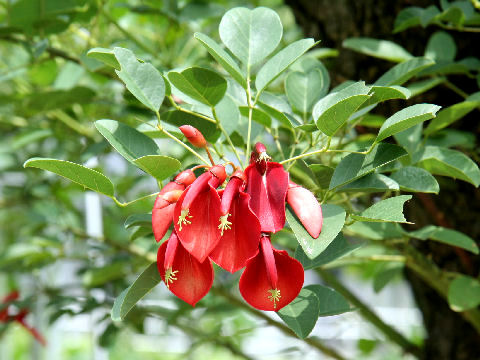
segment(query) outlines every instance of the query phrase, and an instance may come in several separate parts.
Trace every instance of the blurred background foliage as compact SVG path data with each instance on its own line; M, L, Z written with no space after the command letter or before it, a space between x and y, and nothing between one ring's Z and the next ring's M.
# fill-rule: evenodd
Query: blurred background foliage
M107 198L85 193L81 187L52 174L23 168L25 160L37 156L63 159L100 169L115 182L117 197L124 203L158 191L159 184L120 158L94 128L93 122L99 119L114 119L145 131L144 123L152 117L123 87L112 68L86 55L90 48L124 46L161 71L194 65L215 67L204 48L192 36L196 30L218 39L218 24L225 11L236 6L267 6L279 13L285 30L281 46L309 35L323 42L316 55L328 68L333 88L349 79L372 82L392 66L374 50L343 41L348 38L368 37L396 41L415 56L428 55L429 45L437 39L447 53L430 72L421 73L410 89L416 92L414 102L431 102L447 108L461 102L480 87L480 60L474 56L480 26L480 15L477 1L436 2L422 1L377 2L373 1L266 1L0 0L0 257L0 295L17 288L31 310L30 321L44 333L50 345L43 351L19 325L0 325L0 357L7 359L101 359L252 358L282 359L289 357L315 356L324 344L315 337L309 344L296 339L292 346L275 353L276 344L264 339L267 350L250 348L259 326L269 336L272 319L245 310L228 295L209 294L194 311L160 286L121 323L112 323L109 313L115 298L150 261L148 254L157 250L149 225L125 229L124 223L130 214L151 212L152 196L120 208ZM395 340L395 332L363 339L359 334L350 350L352 358L401 358L407 353L434 359L474 359L478 354L479 335L410 269L401 262L374 261L370 255L397 255L394 251L370 244L354 254L359 258L340 264L346 276L380 291L388 284L408 280L424 320L422 328L413 330ZM468 184L441 177L441 197L418 193L408 207L408 217L416 220L416 228L431 224L457 229L477 240L480 235L480 192ZM478 104L467 111L455 108L455 125L428 139L431 143L462 150L479 162L478 139L479 133ZM440 270L478 276L479 259L465 252L438 243L417 242L411 256L435 262ZM192 162L179 146L169 142L164 154L179 158L185 165ZM373 116L357 125L359 136L379 127ZM381 117L404 106L395 101L378 107L376 114ZM374 314L363 316L382 332L383 321ZM218 274L225 288L234 285L239 275L228 277ZM339 291L343 285L324 273L324 280ZM279 236L278 241L287 247L295 245L291 236ZM102 213L85 211L94 208L100 200ZM376 305L359 303L347 297L354 307ZM279 133L286 143L293 142L287 133ZM407 346L423 345L423 354ZM61 330L52 330L63 319ZM333 347L342 351L341 341Z

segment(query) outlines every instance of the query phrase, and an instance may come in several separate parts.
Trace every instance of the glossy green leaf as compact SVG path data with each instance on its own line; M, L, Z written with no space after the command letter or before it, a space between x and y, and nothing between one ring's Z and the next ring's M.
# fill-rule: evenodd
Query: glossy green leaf
M423 8L410 6L412 7L407 7L401 10L398 14L395 20L394 27L394 33L402 31L410 27L420 25L420 17L424 10Z
M444 31L438 31L433 34L428 41L425 51L425 57L436 61L440 60L453 61L455 58L457 50L455 42L451 35Z
M337 191L342 192L379 192L391 190L399 190L399 184L395 181L388 177L384 175L375 173L371 173L345 185L337 189Z
M379 78L373 85L382 86L401 85L407 81L421 71L435 64L433 60L421 57L416 57L396 65Z
M152 225L152 214L131 214L126 220L124 224L125 229L128 229L137 226L147 227L151 227Z
M113 198L114 194L114 188L112 182L104 175L96 171L75 163L67 161L47 158L33 158L26 161L23 166L26 168L29 167L33 167L49 171L66 178L84 187L108 196Z
M217 126L216 122L211 122L200 117L192 114L187 113L177 110L172 110L161 114L161 119L166 122L177 127L184 125L190 125L198 129L202 133L206 140L214 144L219 137L221 133Z
M136 166L135 160L146 155L159 154L159 149L155 142L150 138L131 127L122 123L112 120L99 120L95 122L96 128L115 149L127 160Z
M313 291L319 299L320 306L319 311L319 316L328 316L337 315L343 313L348 312L352 310L347 300L339 293L333 289L328 287L315 284L317 285L308 285L303 288Z
M116 298L111 313L111 317L113 321L122 321L135 305L139 301L153 288L162 280L158 271L156 263L152 263L143 271L135 281Z
M278 315L286 324L298 337L303 339L307 337L313 329L317 321L320 305L319 300L315 293L311 289L304 288L292 302L281 309L277 313Z
M154 112L158 111L165 97L165 84L162 76L154 66L148 63L140 63L134 54L130 50L118 47L116 47L112 50L121 67L121 71L116 70L116 72L119 77L125 84L128 90L143 104Z
M308 38L306 39L302 39L290 44L286 47L277 53L265 63L259 71L256 77L255 84L257 92L261 92L293 63L308 50L315 45L314 39Z
M352 239L346 239L341 232L335 238L323 252L319 255L313 259L310 259L305 253L300 245L296 248L294 257L301 262L305 270L311 269L320 266L324 265L344 256L350 253L365 244L366 242Z
M429 135L435 132L448 126L458 120L462 118L473 110L480 105L480 101L463 101L441 110L433 121L431 121L427 128L424 131L425 135Z
M283 28L279 17L275 11L264 7L258 7L252 10L245 8L238 7L227 11L220 22L219 29L220 38L229 50L248 67L254 65L267 57L278 45L283 33Z
M315 103L327 93L328 89L328 85L327 80L319 69L312 69L310 72L304 73L296 71L288 74L285 80L285 89L288 100L294 109L303 114L311 113Z
M405 235L405 233L398 223L376 222L355 222L344 230L346 233L358 236L365 239L376 240L382 240L401 237Z
M463 180L472 184L477 187L480 185L480 170L477 164L463 153L459 151L449 149L436 146L426 146L413 155L412 163L427 170L428 171L433 174L447 176Z
M313 108L313 118L315 119L317 127L325 134L331 137L364 102L368 100L370 96L369 93L371 88L363 82L357 82L337 92L332 93L320 100Z
M405 100L410 98L410 91L406 88L399 86L394 85L392 86L373 86L371 89L371 97L361 106L364 107L369 106L375 104L385 101L393 99L401 99Z
M185 68L181 73L172 71L168 73L168 78L172 85L185 94L193 99L211 107L212 107L219 103L224 96L227 89L227 81L222 76L215 72L210 70L198 67Z
M480 304L480 282L478 279L468 276L464 275L460 275L455 278L450 284L447 297L450 306L452 310L459 312L464 311L478 307Z
M264 127L270 128L271 126L271 119L269 115L265 112L257 108L253 108L252 115L252 120L253 120L260 124L266 126ZM242 116L248 118L249 108L246 106L242 106L239 108Z
M423 228L409 233L410 236L423 240L429 239L440 242L446 244L459 247L469 251L475 254L479 254L479 250L478 246L474 240L470 237L456 230L430 225Z
M315 182L322 188L328 188L330 182L334 172L334 168L321 164L310 164L309 167L314 174L315 176Z
M332 177L329 187L330 190L332 190L349 183L372 172L376 169L392 162L408 154L402 147L386 143L380 143L373 148L371 152L365 155L361 154L350 154L343 158L336 168Z
M412 83L409 84L408 89L411 93L411 97L413 97L423 93L443 83L446 79L443 77L433 77L435 78L431 78L424 80L419 81Z
M417 124L421 123L434 117L440 108L440 106L429 104L416 104L403 109L394 114L386 120L380 129L375 141L379 142L386 138L409 128Z
M405 218L403 214L403 209L404 203L413 197L410 195L402 195L398 196L379 201L365 210L359 215L351 214L351 218L358 221L377 222L391 222L408 223Z
M287 114L280 111L279 111L270 105L262 102L263 101L258 101L260 102L257 102L258 107L262 110L272 118L277 120L280 123L288 128L292 128L292 127L297 125L297 122L292 121L292 117L288 116L287 115Z
M242 72L233 58L217 43L212 39L206 35L198 32L193 35L207 50L218 63L221 64L226 71L244 88L247 88L246 75Z
M381 40L370 38L348 38L342 42L343 47L350 49L363 54L394 62L400 62L408 60L412 58L412 55L401 46L393 42L385 40Z
M440 190L439 185L435 178L427 171L421 168L409 166L403 167L398 171L389 176L399 184L401 190L406 191L414 192L433 193L437 194Z
M423 123L418 124L413 126L407 129L393 135L397 143L407 150L409 154L413 154L418 148L421 144L422 137Z
M288 223L292 229L297 240L302 247L304 251L309 258L313 259L323 252L339 233L343 227L346 214L344 209L336 205L328 204L322 205L323 220L322 231L317 239L312 238L289 207L287 207L286 215Z
M227 93L219 103L215 107L215 111L218 118L221 124L227 133L230 134L237 129L238 124L240 120L241 115L238 107L234 101L230 94Z
M449 147L454 147L458 146L467 149L473 149L475 146L476 138L474 133L467 131L462 131L449 128L448 129L444 129L429 136L426 140L425 144L428 145L448 148Z
M119 70L121 69L121 67L115 56L114 52L112 50L104 48L92 48L87 52L87 56L91 58L93 58L102 62L107 65Z
M177 172L181 168L181 163L177 159L166 156L158 155L147 155L134 160L134 163L140 168L158 180L163 180L171 176Z

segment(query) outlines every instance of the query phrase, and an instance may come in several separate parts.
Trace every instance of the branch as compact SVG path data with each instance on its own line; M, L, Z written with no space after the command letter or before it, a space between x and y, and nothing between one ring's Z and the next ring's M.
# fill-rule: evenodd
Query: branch
M362 316L374 325L378 329L389 339L401 347L406 352L420 358L422 354L422 350L416 345L412 343L396 330L394 328L387 324L347 288L333 275L330 272L317 268L316 271L322 278L324 280L356 307L358 308Z

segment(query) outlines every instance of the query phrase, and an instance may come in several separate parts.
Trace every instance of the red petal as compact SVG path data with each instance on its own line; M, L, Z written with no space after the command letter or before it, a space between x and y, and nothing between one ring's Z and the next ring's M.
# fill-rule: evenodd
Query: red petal
M251 195L250 207L257 216L260 222L262 232L270 232L274 233L282 229L285 223L285 200L288 187L288 173L284 170L282 165L274 162L268 162L266 173L263 177L254 164L249 166L245 171L247 178L247 193Z
M155 239L158 242L164 237L170 226L173 220L174 211L176 203L174 203L160 209L154 207L152 211L152 227Z
M287 201L309 234L314 238L318 238L322 228L323 220L321 207L313 193L301 186L289 188L287 195Z
M178 271L173 275L176 279L170 282L168 287L171 292L181 299L193 306L202 298L207 294L213 284L214 274L213 268L210 260L200 263L184 249L180 242L176 249L171 271ZM165 254L168 240L161 245L157 254L157 266L163 281L166 282L165 275L166 269L164 269Z
M248 205L250 197L248 194L242 192L232 201L229 213L232 215L227 218L232 223L230 229L225 229L224 233L214 251L210 254L210 258L218 265L224 269L232 273L237 271L245 266L248 259L252 257L257 253L260 236L260 225L257 218L251 210Z
M225 189L221 198L221 211L222 215L229 213L230 208L233 200L239 192L240 188L243 183L244 182L240 179L236 177L231 177L225 188Z
M302 288L304 280L304 271L302 265L296 260L290 257L286 251L280 251L273 249L274 257L278 275L278 281L276 290L280 290L280 296L276 302L268 298L272 296L272 288L267 275L266 266L262 250L253 258L248 261L246 268L241 277L239 283L239 287L242 297L252 306L260 310L273 311L277 311L294 300Z
M191 223L181 223L181 231L178 221L182 213L183 205L185 198L191 190L187 188L178 201L174 211L174 224L175 230L182 244L188 252L190 252L198 261L203 262L209 255L218 243L221 235L221 231L218 227L219 219L221 215L220 206L220 199L216 190L212 187L208 185L207 190L198 193L191 203L188 209L188 215L185 219Z

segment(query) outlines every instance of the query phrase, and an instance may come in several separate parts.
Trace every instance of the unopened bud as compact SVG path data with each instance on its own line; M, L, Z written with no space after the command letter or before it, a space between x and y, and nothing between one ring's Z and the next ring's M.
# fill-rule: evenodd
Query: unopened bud
M188 125L184 125L179 127L179 128L191 144L195 146L196 147L202 148L206 147L207 143L204 137L199 130L192 126Z
M186 187L188 186L195 181L196 177L194 173L191 169L186 169L188 170L183 171L177 175L174 179L174 182L178 184L183 185Z

